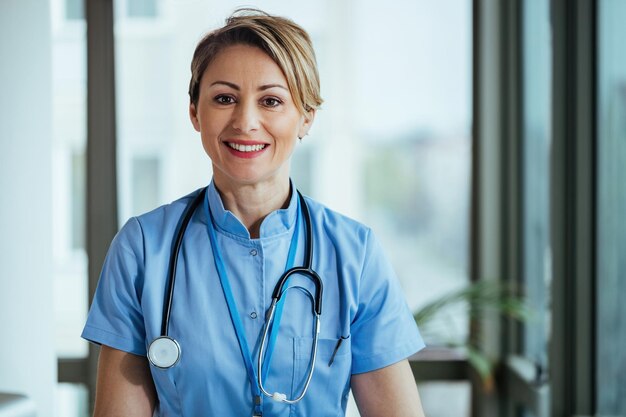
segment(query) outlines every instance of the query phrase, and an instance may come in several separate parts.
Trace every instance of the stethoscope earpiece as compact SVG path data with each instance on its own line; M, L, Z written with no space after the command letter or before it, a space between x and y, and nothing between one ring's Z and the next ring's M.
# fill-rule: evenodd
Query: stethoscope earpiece
M181 352L180 346L176 340L167 336L160 336L152 341L149 346L148 353L148 358L151 364L158 368L165 369L171 368L180 360Z

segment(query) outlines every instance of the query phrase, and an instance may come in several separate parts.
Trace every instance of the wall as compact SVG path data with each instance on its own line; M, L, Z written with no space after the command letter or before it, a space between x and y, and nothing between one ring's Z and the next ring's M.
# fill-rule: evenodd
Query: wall
M51 55L49 2L45 0L3 0L0 6L0 92L0 252L0 391L24 393L36 401L40 417L53 416L56 379L56 362L53 337L52 261L51 256L51 195L50 188L51 166Z

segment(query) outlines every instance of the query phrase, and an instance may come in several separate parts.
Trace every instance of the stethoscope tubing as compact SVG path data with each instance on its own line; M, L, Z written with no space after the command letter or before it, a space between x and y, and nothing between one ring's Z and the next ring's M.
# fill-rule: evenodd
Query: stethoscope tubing
M310 212L302 194L298 190L298 195L300 202L300 206L303 212L307 233L305 241L305 256L303 266L299 267L294 267L285 272L280 278L275 287L272 296L274 300L279 301L282 295L284 286L290 276L297 274L308 276L316 287L314 303L314 310L317 315L321 315L322 309L322 305L323 287L321 278L312 268L313 238L313 232Z
M265 356L264 354L268 331L274 316L276 306L278 299L274 298L268 312L268 316L265 323L258 357L257 368L258 368L257 375L259 388L263 394L274 399L274 400L289 404L294 404L300 401L305 396L311 381L314 370L317 355L318 339L320 328L320 319L319 314L315 313L315 328L312 348L310 365L306 380L302 390L299 396L293 399L288 399L283 395L279 393L271 393L266 390L263 384L262 377L262 369Z
M272 297L272 302L268 311L261 341L257 364L257 377L259 388L263 394L277 401L290 404L294 404L298 402L305 396L311 381L315 366L320 328L320 318L322 307L322 302L323 286L321 278L312 268L313 235L312 224L308 207L301 193L298 192L299 200L304 216L307 233L307 238L305 241L305 254L304 265L301 267L294 267L285 272L280 278L274 289ZM262 369L265 356L265 347L269 329L273 320L277 304L284 293L283 289L289 277L296 274L306 276L312 280L316 288L315 293L315 297L311 297L313 304L313 313L315 317L315 326L313 343L309 371L305 383L301 392L296 398L289 399L283 394L277 392L272 394L266 390L263 384L263 375Z
M166 291L165 302L163 308L161 336L168 336L169 324L171 314L176 276L176 272L179 253L187 226L197 208L203 200L206 193L206 186L198 194L187 208L177 233L176 240L171 251L168 272L168 286Z
M297 190L300 206L304 216L307 234L305 241L304 261L303 266L291 268L282 275L274 288L271 305L267 313L257 362L258 366L257 381L261 392L277 401L292 404L299 402L307 392L314 371L317 354L318 340L320 329L320 317L322 309L323 284L321 278L312 268L313 242L313 232L310 214L308 207L301 193ZM273 320L276 307L284 292L283 287L291 276L296 274L305 276L311 279L315 286L315 296L310 295L313 305L313 313L315 317L315 326L310 368L302 392L295 399L287 399L284 394L276 393L272 394L265 390L263 383L262 369L268 333ZM178 258L186 229L195 211L205 197L207 188L203 188L187 208L180 223L170 256L168 271L168 283L164 299L161 334L151 342L148 352L148 358L155 367L162 369L167 369L178 363L181 353L181 348L177 341L168 335L176 276ZM175 360L164 360L165 363L159 363L158 356L158 344L165 345L169 354L176 354Z

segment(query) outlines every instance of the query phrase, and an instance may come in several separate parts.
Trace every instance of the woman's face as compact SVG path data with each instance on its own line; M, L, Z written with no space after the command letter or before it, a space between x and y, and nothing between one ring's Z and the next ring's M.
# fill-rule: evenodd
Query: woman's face
M248 185L286 181L289 177L289 163L297 138L305 135L313 121L314 111L305 117L298 111L288 88L286 79L278 65L261 49L246 45L232 45L220 52L209 65L202 77L197 107L190 104L190 117L195 129L200 132L204 149L212 160L214 179L218 185Z

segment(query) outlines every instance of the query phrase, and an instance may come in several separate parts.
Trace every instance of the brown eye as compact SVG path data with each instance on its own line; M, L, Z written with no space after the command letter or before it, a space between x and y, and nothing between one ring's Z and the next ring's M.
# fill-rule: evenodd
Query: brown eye
M219 95L214 99L216 103L225 105L235 103L235 99L231 96L227 95Z
M264 98L262 101L263 105L267 107L276 107L283 103L279 99L272 97L267 97L269 98Z

